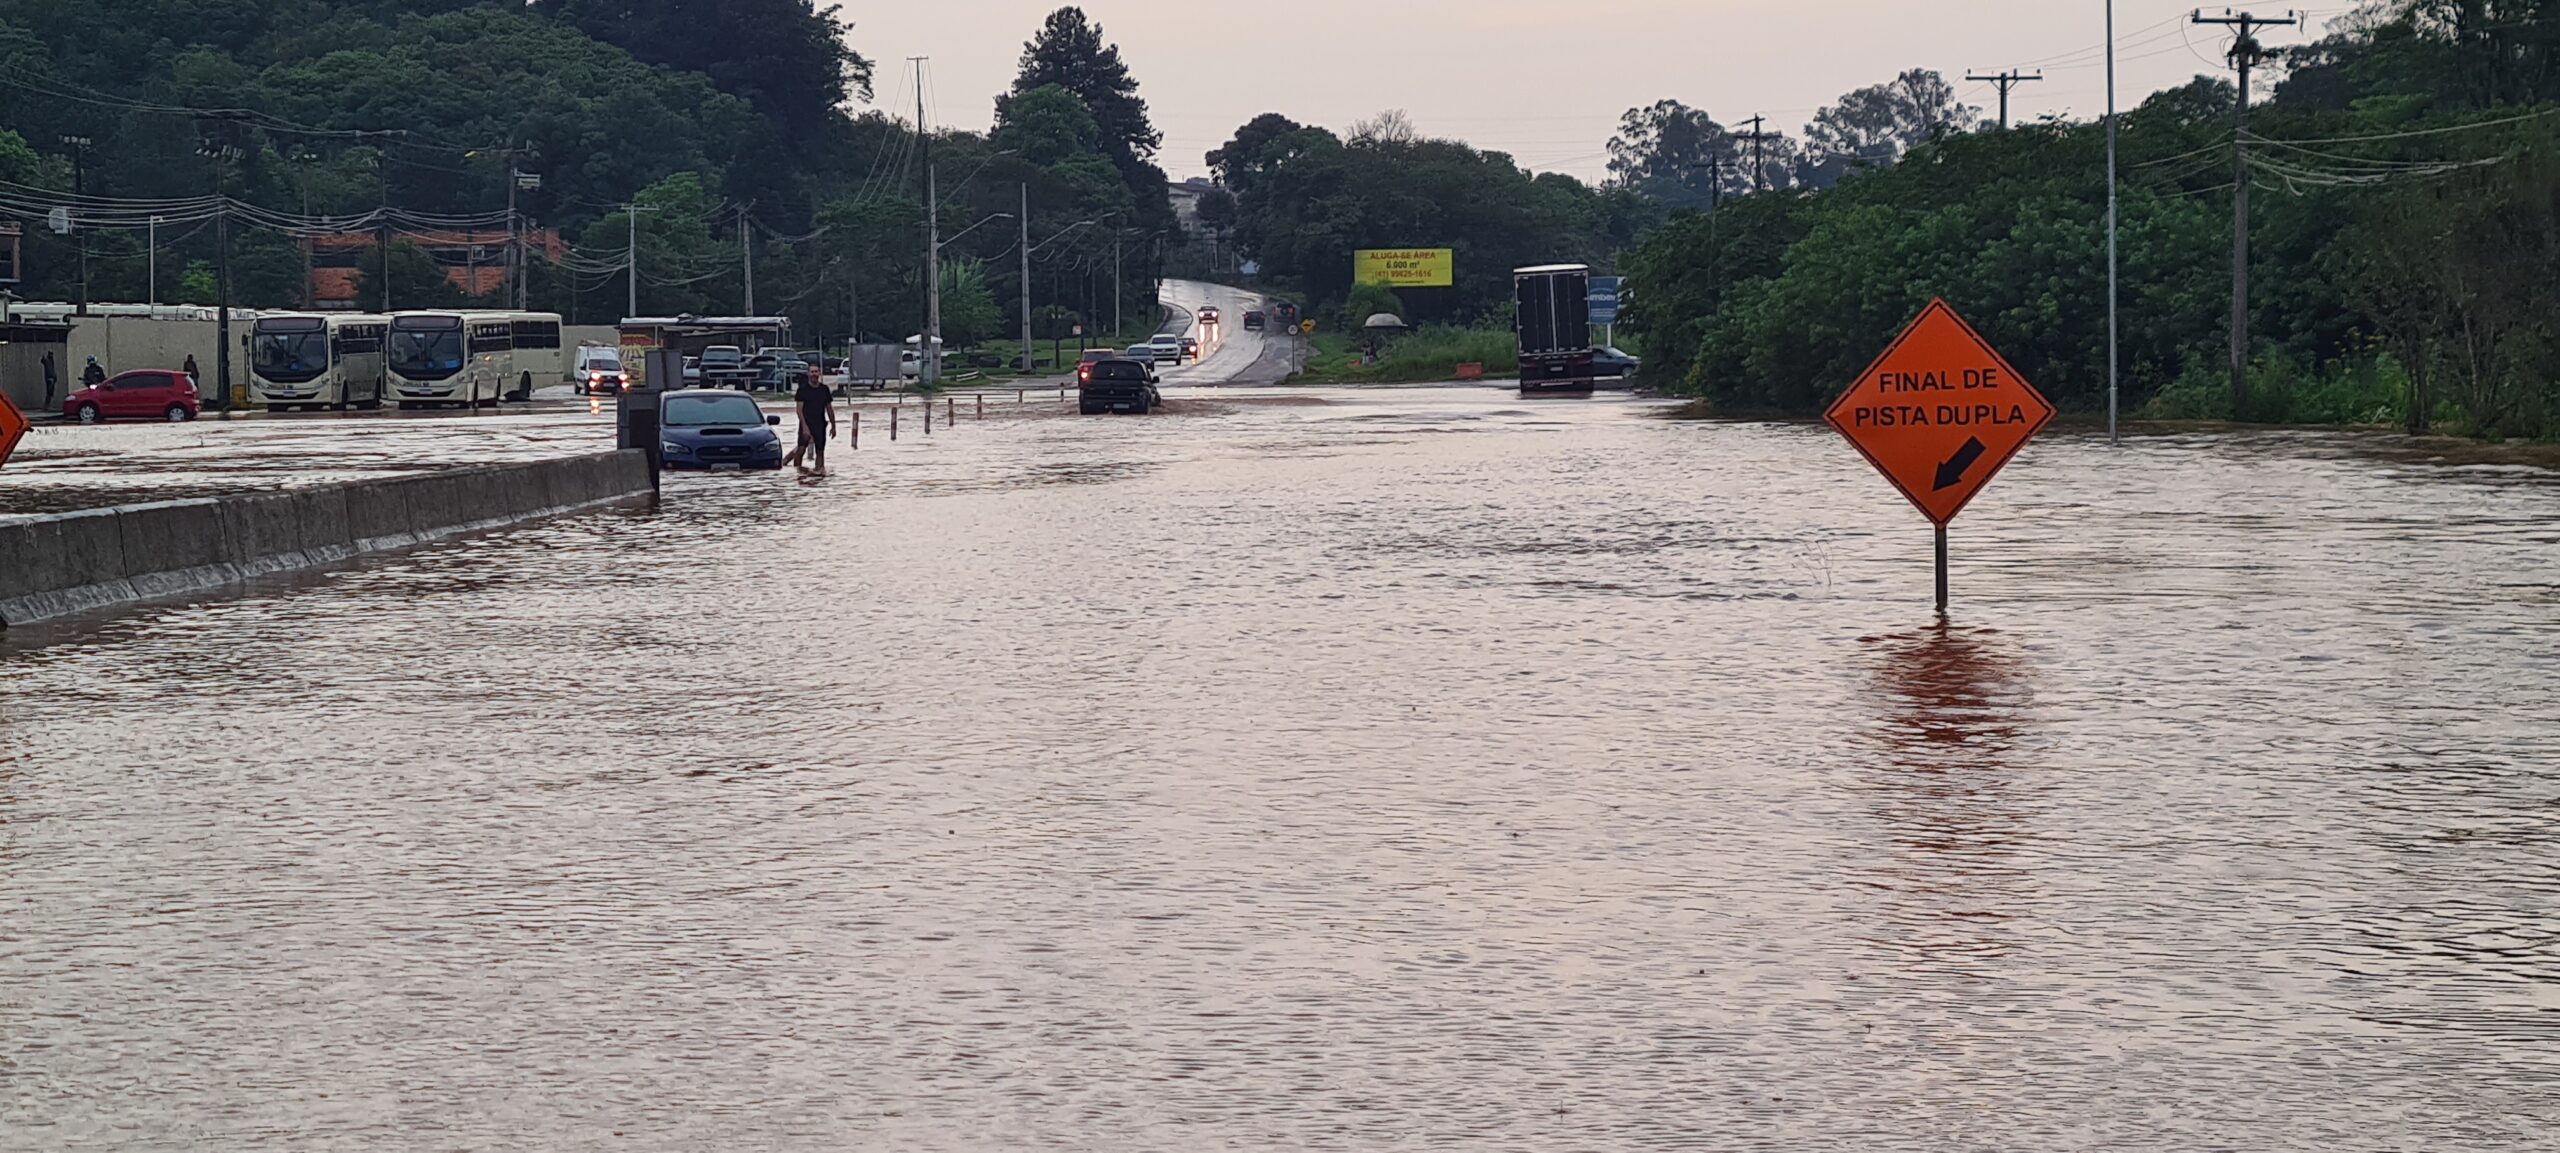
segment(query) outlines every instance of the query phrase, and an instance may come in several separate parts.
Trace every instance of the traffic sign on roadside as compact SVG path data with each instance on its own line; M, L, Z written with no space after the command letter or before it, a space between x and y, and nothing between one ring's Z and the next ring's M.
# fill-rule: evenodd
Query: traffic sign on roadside
M0 465L4 465L21 440L30 429L30 422L4 394L0 394Z
M1924 515L1940 526L1950 523L2007 461L2053 418L2056 409L1941 300L1933 302L1833 404L1825 417Z
M1620 311L1622 277L1593 277L1588 280L1589 324L1607 326L1613 325Z
M2053 406L1942 300L1934 300L1828 410L1825 418L1938 529L1938 603L1942 612L1946 604L1946 527L1995 475L2056 414Z

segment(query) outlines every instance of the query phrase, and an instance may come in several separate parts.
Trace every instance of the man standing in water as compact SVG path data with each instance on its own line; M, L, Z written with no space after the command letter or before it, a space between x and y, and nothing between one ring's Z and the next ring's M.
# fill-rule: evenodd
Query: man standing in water
M825 476L824 452L834 424L832 390L818 381L816 372L812 372L804 378L795 395L800 419L799 443L785 460L810 475Z

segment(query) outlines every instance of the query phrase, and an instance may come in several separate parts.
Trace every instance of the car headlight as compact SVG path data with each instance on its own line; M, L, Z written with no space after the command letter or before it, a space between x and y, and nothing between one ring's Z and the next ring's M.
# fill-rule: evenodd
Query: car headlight
M662 455L681 455L686 453L690 450L685 445L673 442L662 442Z

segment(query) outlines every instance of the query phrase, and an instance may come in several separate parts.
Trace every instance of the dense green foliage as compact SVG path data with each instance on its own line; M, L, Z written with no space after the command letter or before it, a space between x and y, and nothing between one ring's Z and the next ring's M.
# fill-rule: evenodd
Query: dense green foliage
M2289 56L2291 71L2272 102L2252 109L2252 369L2239 391L2228 382L2233 90L2210 78L2152 97L2122 123L2123 386L2128 408L2161 416L2262 420L2449 421L2480 435L2545 435L2560 430L2560 291L2560 106L2560 1L2424 0L2390 5L2366 23ZM1793 189L1728 200L1714 213L1679 212L1626 258L1628 326L1646 342L1652 379L1696 393L1722 411L1812 412L1837 393L1932 296L1944 296L2067 411L2106 405L2104 128L2096 124L2053 124L1942 134L1889 165L1859 165L1830 190Z
M1365 248L1452 248L1456 284L1449 288L1413 288L1400 293L1413 321L1508 320L1512 268L1561 261L1602 262L1632 239L1646 209L1632 193L1599 191L1561 174L1531 174L1502 153L1479 151L1460 142L1419 137L1394 116L1345 138L1268 113L1244 125L1227 145L1208 156L1234 200L1236 246L1260 261L1265 275L1297 286L1326 306L1343 301L1352 288L1354 251Z
M0 0L0 172L7 214L29 223L27 298L72 299L80 264L74 245L42 227L44 206L73 201L72 137L89 139L77 180L104 223L86 230L93 300L141 300L145 291L147 201L199 200L219 191L256 210L229 213L234 302L259 308L304 302L302 255L290 221L352 221L392 208L397 238L425 242L449 220L502 231L513 170L539 179L515 201L529 222L558 229L574 248L558 266L536 262L528 277L532 303L596 324L624 314L632 227L622 205L640 204L637 258L642 313L741 310L751 255L757 311L792 314L804 338L842 340L858 312L866 339L898 339L921 325L927 154L908 119L851 106L871 96L876 78L829 5L783 0ZM1033 305L1092 317L1110 314L1114 235L1125 237L1121 281L1134 314L1152 302L1157 249L1136 239L1172 228L1143 99L1101 31L1071 7L1053 15L1025 52L1023 81L1002 98L996 133L935 132L929 151L946 239L997 212L1017 212L1029 185ZM1018 225L995 220L947 245L942 255L970 298L952 312L973 340L1015 332L1022 283ZM207 211L193 211L158 235L161 299L209 301L216 233ZM389 255L395 307L459 304L424 252L403 243ZM377 254L360 270L366 306L377 301L384 260ZM1074 76L1065 90L1039 78Z

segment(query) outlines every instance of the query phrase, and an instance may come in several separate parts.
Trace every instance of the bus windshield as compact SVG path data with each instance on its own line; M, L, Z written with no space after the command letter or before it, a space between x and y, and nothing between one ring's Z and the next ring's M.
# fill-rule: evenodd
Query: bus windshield
M730 393L719 395L682 395L668 397L665 402L664 421L668 427L740 426L759 425L764 423L761 411L754 401L741 394Z
M275 331L262 328L254 333L252 345L253 370L259 378L280 383L301 383L315 380L325 372L328 364L326 332L319 327L298 331Z
M394 328L390 335L389 364L393 372L406 379L427 381L440 380L453 376L461 370L464 358L462 330L458 324L452 328L434 329Z

